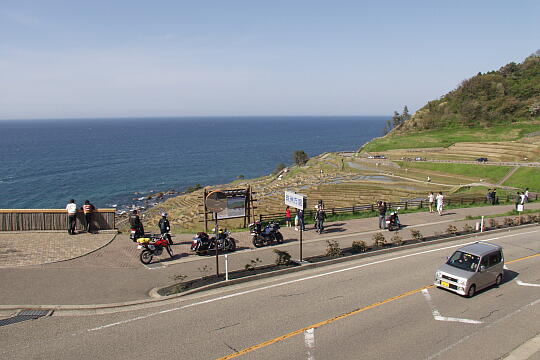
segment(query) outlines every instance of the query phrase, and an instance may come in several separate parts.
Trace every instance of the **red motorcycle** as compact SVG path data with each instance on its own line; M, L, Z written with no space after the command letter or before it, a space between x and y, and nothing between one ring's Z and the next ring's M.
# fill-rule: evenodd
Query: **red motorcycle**
M140 256L140 261L144 264L149 264L152 260L154 256L160 256L162 253L164 248L166 249L171 258L173 258L173 254L172 249L165 233L161 235L151 235L150 237L146 237L137 239L138 249L142 249Z

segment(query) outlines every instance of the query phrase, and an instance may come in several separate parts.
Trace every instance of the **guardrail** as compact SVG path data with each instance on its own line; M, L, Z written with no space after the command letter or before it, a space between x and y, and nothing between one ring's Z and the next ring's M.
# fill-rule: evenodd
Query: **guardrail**
M377 211L377 204L365 204L348 207L325 209L327 215L345 214L348 213L373 212ZM395 202L387 202L387 206L388 210L392 209L396 209L399 207L405 210L410 209L418 209L427 208L430 203L426 200L407 200L409 201ZM487 197L455 197L453 198L445 198L444 202L445 206L454 205L470 205L486 203L488 202ZM258 216L258 220L262 222L275 221L283 221L284 217L284 212L282 213L260 214ZM509 203L514 201L515 197L507 195L505 198L496 197L496 203ZM313 218L315 214L315 209L305 210L304 218ZM531 194L530 201L534 200L538 201L538 194ZM435 210L436 205L436 201L433 205Z
M0 209L0 231L21 231L44 230L67 230L67 213L65 209ZM115 209L98 209L93 212L92 221L93 229L102 230L108 230L115 229ZM85 221L83 212L78 210L77 215L76 230L84 230Z

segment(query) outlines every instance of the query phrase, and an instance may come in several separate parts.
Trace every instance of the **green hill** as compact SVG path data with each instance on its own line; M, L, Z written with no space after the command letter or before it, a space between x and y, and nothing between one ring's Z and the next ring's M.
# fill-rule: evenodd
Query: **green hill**
M410 120L405 122L396 131L401 132L407 132L413 130L425 130L456 126L479 127L490 127L502 124L540 120L540 56L530 55L523 63L517 64L513 62L503 66L499 70L477 75L462 82L459 87L437 100L433 100L416 112Z

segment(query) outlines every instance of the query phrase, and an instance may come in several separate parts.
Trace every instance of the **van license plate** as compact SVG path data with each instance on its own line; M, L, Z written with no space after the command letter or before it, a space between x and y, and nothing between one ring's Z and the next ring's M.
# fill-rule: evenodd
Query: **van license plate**
M442 281L441 282L441 286L448 287L449 287L449 283Z

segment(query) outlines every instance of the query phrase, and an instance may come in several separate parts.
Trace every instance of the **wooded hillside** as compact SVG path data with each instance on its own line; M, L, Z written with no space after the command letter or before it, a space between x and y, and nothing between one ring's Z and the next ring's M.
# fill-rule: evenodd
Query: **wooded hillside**
M540 50L520 63L512 62L502 67L497 71L492 71L484 74L480 73L473 77L462 82L457 88L437 100L433 100L416 112L412 118L399 126L395 131L404 132L462 126L475 127L481 126L488 127L506 123L540 120Z

